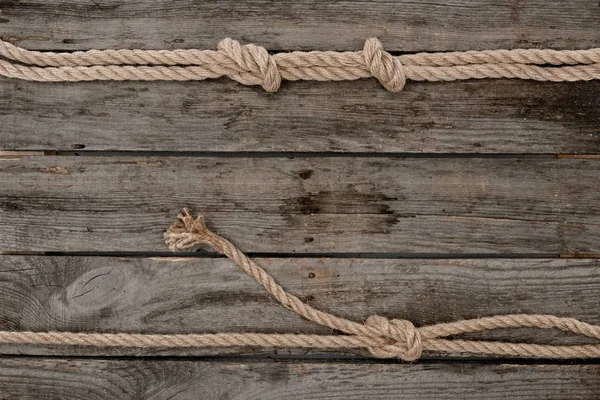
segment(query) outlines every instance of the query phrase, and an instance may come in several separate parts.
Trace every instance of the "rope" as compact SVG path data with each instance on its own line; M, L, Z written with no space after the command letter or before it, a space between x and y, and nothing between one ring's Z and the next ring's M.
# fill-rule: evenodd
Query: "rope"
M175 221L164 235L167 244L171 250L180 250L203 245L207 245L231 259L237 266L250 275L283 306L309 320L343 333L343 335L259 334L250 333L236 334L227 333L211 334L143 334L119 333L32 332L0 331L0 343L20 344L75 345L106 347L152 347L169 348L246 346L324 349L352 349L365 348L376 358L397 358L407 361L417 360L423 351L427 351L457 355L466 353L499 356L511 356L545 358L600 358L600 343L588 345L559 346L538 344L447 339L452 336L496 329L520 328L524 327L548 329L553 328L577 335L589 337L600 341L600 326L589 324L575 319L546 315L513 314L466 320L416 328L410 321L399 319L389 319L376 315L368 317L365 323L360 323L318 310L303 302L297 297L288 293L269 274L226 239L210 231L201 216L194 220L188 210L184 208L184 213L178 215L179 221Z
M282 80L338 81L374 77L388 90L394 92L402 90L407 80L422 81L447 81L492 78L514 78L558 82L586 81L600 78L600 48L561 51L546 49L493 50L439 53L421 53L396 57L383 50L380 40L373 38L367 40L362 51L353 52L314 51L271 54L263 47L252 44L242 45L233 39L225 39L218 44L217 50L94 50L62 53L29 51L0 40L0 76L40 82L68 82L102 80L182 81L211 79L226 76L245 85L260 85L268 92L277 92Z

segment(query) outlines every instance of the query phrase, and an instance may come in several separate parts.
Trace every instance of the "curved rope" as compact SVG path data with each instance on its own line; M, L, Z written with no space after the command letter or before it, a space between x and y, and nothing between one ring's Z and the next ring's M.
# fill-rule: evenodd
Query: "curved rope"
M418 360L423 351L432 351L451 355L470 354L547 358L600 358L600 343L588 345L559 346L539 344L448 339L453 336L496 329L521 328L557 329L570 333L600 340L600 326L589 324L572 318L566 318L549 315L521 314L503 315L438 324L416 328L410 321L399 319L389 319L376 315L368 317L365 323L360 323L318 310L286 291L264 270L229 241L209 230L201 216L195 219L185 208L184 213L178 215L179 221L175 221L164 235L165 241L171 250L180 250L203 245L207 245L231 259L241 269L252 277L283 306L311 321L344 333L340 335L262 334L249 333L235 334L226 333L214 334L146 334L112 333L38 332L22 332L0 331L0 343L60 345L80 345L106 347L159 347L164 348L249 346L272 347L291 347L321 349L340 349L365 348L376 358L399 358L406 361Z

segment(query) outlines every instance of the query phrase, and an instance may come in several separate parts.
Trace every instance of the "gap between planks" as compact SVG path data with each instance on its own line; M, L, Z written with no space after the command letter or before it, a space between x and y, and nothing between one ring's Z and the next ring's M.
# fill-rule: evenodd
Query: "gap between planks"
M600 258L600 254L513 254L509 253L503 254L463 254L459 253L443 254L401 253L396 254L392 253L287 253L261 253L245 252L252 258L284 258L299 259L322 258L349 259L430 259L435 260L484 259L545 259L562 258L595 259ZM187 251L175 253L164 251L128 252L94 251L51 252L37 251L0 251L0 255L15 256L65 257L73 256L84 257L116 257L139 258L167 259L214 258L224 258L226 257L214 252L201 249L197 251Z
M300 157L305 158L334 157L385 158L547 158L570 159L600 159L600 154L546 154L508 153L504 154L492 153L376 153L361 153L311 152L195 152L165 151L161 152L151 151L17 151L0 151L0 160L16 160L28 157L53 156L95 156L118 157L130 157L134 156L145 157L163 156L174 157L214 157L233 158L237 157L280 158Z

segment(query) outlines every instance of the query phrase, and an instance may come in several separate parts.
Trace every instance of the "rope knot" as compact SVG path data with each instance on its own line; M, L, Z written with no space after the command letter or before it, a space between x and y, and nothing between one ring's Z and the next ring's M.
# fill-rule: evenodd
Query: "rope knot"
M281 77L275 60L264 47L251 44L241 45L238 41L228 38L221 41L218 45L218 50L229 57L244 71L229 77L243 84L250 85L260 84L267 92L275 92L279 89L281 82Z
M390 320L384 317L374 315L367 318L365 325L375 329L381 337L388 340L390 343L379 347L370 347L369 350L372 355L378 358L399 358L405 361L413 361L419 358L422 352L422 342L419 330L408 320L394 319Z
M207 244L214 248L216 251L220 251L220 246L215 234L209 230L204 220L203 216L199 216L194 220L188 208L184 208L182 213L177 214L180 221L174 221L173 223L164 234L164 239L170 250L181 250L203 244Z
M399 92L405 87L406 79L404 72L404 68L399 59L384 51L381 42L375 38L370 38L365 43L363 50L366 66L374 77L378 79L381 84L388 90L392 92Z

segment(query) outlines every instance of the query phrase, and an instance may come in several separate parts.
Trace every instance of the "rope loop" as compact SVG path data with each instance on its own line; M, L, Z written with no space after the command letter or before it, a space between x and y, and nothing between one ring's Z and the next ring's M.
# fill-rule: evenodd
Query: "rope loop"
M264 47L251 44L241 45L238 41L228 38L221 41L218 45L217 49L232 59L244 72L230 77L239 82L246 85L259 84L268 92L275 92L279 89L282 79L275 60Z
M363 50L366 66L374 77L388 90L392 92L399 92L404 88L406 81L403 65L398 58L393 56L384 50L380 41L375 38L370 38L365 43Z
M378 347L369 347L368 349L371 354L378 358L398 358L407 361L413 361L419 358L422 352L422 341L420 332L410 321L401 319L394 319L390 320L381 316L374 315L367 318L365 325L369 326L380 332L380 336L389 340L389 344Z

